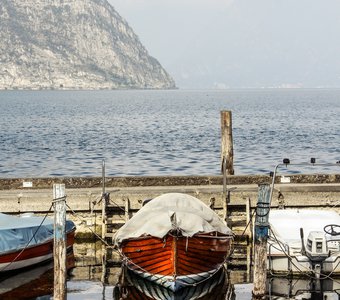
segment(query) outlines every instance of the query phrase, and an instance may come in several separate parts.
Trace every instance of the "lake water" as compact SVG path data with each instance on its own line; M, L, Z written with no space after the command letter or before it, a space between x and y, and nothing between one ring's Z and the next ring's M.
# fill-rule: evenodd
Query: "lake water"
M234 162L235 174L262 174L273 170L274 166L286 157L297 163L309 161L310 157L315 157L319 163L334 163L340 160L340 90L313 89L309 90L199 90L145 91L0 91L0 177L101 176L101 161L105 159L107 176L180 175L220 175L220 110L231 110L233 118Z
M165 291L161 287L130 273L128 277L122 275L122 270L119 265L111 266L103 264L103 251L106 251L99 241L95 243L74 244L74 267L69 273L67 284L67 300L107 300L130 299L161 300L173 299L192 300L257 300L251 296L253 287L251 269L233 269L225 273L225 278L216 275L210 279L195 286L186 288L171 297L163 297ZM51 300L53 293L53 263L49 262L30 269L8 275L0 276L0 299L9 300L33 299L40 300ZM267 300L339 300L339 278L329 278L322 280L315 280L309 277L288 278L280 276L268 278L268 285ZM132 297L137 293L139 297ZM124 294L125 298L121 298Z
M67 289L67 299L72 300L100 300L137 299L156 299L161 300L174 299L191 300L195 299L200 300L251 300L252 283L249 283L250 278L247 270L235 270L217 274L210 279L201 283L196 286L185 288L170 298L162 287L126 271L123 274L120 265L113 266L103 259L104 250L108 255L111 250L106 249L100 242L92 243L82 243L74 245L73 268L68 272ZM53 262L48 262L29 269L25 269L19 272L0 276L0 299L9 300L33 299L40 300L44 299L47 300L52 299L53 291ZM132 297L137 293L139 297ZM126 298L121 298L124 293ZM115 287L119 289L115 293Z

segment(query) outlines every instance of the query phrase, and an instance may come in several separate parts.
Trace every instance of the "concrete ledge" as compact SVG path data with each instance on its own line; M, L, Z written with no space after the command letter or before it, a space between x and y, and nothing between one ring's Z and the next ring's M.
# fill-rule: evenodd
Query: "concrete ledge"
M54 183L65 183L68 208L68 217L74 220L77 226L77 236L93 236L92 232L101 233L102 217L101 213L102 205L100 201L102 193L102 185L101 178L55 178L13 179L0 179L0 211L4 213L17 213L32 212L43 214L50 210L53 196L52 189ZM214 202L214 209L219 215L223 215L222 182L222 176L175 176L173 177L140 177L106 178L106 191L110 193L110 204L124 207L126 199L130 200L131 215L141 208L143 200L153 198L164 193L175 192L187 193L196 197L208 205ZM312 176L300 175L289 176L291 183L280 183L280 177L277 178L277 182L271 203L273 208L309 208L330 209L340 212L340 175L316 175ZM244 217L245 211L237 211L249 203L252 210L256 207L259 183L270 183L272 179L268 176L228 176L228 187L230 191L230 202L228 206L228 213L234 211ZM73 210L76 214L72 215Z
M190 194L198 198L208 205L213 199L216 207L223 207L222 200L222 193L223 189L222 185L207 185L187 186L165 186L117 187L111 188L109 187L105 190L110 193L110 198L113 204L123 206L126 198L130 199L130 208L137 211L141 206L143 200L149 199L165 193L173 192L177 192ZM333 202L340 201L340 184L276 184L272 204L279 203L300 206L306 206L317 203L322 206L324 201ZM52 187L48 189L38 189L34 188L0 190L0 211L13 213L30 212L44 212L48 211L52 203ZM66 187L67 202L72 210L86 212L97 211L101 211L101 200L102 189L90 187L88 188L70 188ZM252 200L250 205L255 206L257 201L258 184L245 184L243 185L228 185L228 189L231 190L231 205L245 204L248 199Z
M174 186L198 186L221 185L223 180L222 176L160 176L138 177L129 177L106 177L105 187L115 187L119 188L124 187L129 187ZM31 183L33 188L40 189L52 188L54 183L64 183L67 188L89 188L102 187L102 177L58 177L54 178L0 178L0 190L25 189L24 183ZM313 183L317 184L324 183L340 183L340 174L326 174L308 175L289 175L291 183ZM238 176L235 175L227 177L228 185L240 185L249 184L270 183L272 179L270 176L260 175L246 175ZM276 181L278 184L280 181L280 176L277 176Z

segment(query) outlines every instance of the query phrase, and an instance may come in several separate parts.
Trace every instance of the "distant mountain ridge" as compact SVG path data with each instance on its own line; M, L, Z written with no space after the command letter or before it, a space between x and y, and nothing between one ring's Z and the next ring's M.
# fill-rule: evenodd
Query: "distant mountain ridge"
M0 89L114 89L118 88L155 89L163 89L176 88L173 80L156 59L150 56L138 37L124 20L106 0L2 0L0 8Z

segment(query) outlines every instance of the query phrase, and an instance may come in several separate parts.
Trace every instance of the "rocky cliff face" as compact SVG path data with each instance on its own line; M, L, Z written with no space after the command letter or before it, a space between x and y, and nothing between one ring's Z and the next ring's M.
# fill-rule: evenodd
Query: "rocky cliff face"
M156 59L150 56L133 31L106 0L1 0L0 9L0 89L104 89L127 88L175 88L174 82Z

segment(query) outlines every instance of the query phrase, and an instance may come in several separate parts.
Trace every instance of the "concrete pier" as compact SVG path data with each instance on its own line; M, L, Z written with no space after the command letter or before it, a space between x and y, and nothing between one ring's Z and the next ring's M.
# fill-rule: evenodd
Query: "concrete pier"
M96 178L17 178L15 179L0 179L0 211L4 213L22 213L26 212L45 213L50 209L53 196L52 191L53 184L64 183L66 187L67 203L69 207L68 212L68 217L74 220L77 226L77 238L93 236L89 228L101 235L102 206L100 202L102 191L102 178ZM131 215L141 208L143 200L150 199L164 193L177 192L191 194L213 208L219 215L223 216L222 187L222 176L174 176L170 177L106 177L106 192L110 193L111 205L124 206L125 200L129 199ZM280 183L282 178L277 176L272 202L272 207L291 207L332 209L340 212L340 173L331 175L295 175L289 176L290 183ZM271 176L228 176L228 187L230 191L230 202L228 206L228 215L230 219L245 218L246 209L237 212L237 209L249 203L249 209L248 214L256 207L258 184L271 182ZM236 232L243 232L242 226L233 228ZM230 223L238 223L236 219ZM72 215L71 210L77 214ZM283 181L288 181L286 176Z

